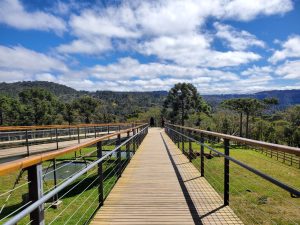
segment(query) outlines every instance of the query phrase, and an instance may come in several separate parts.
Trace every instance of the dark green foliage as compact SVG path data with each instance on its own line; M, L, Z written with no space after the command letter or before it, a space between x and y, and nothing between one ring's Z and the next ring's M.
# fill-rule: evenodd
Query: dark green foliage
M188 119L190 114L204 112L208 113L210 111L209 107L206 103L201 97L197 91L196 87L189 83L178 83L170 90L166 99L164 103L164 111L166 118L171 120L174 123L179 123L184 126L184 121Z
M38 88L34 88L32 89L28 89L23 91L19 94L19 98L20 102L24 105L23 113L22 114L25 124L36 125L48 124L52 124L55 120L55 116L57 115L59 108L59 103L56 97L52 94L44 89Z
M74 107L78 112L85 124L86 123L91 123L91 118L95 113L99 104L99 102L95 99L89 96L85 95L74 101Z

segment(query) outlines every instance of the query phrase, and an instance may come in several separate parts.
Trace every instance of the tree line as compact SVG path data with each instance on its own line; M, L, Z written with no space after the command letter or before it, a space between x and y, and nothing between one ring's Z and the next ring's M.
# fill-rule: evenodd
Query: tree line
M192 84L180 83L174 86L169 92L164 104L162 111L162 116L172 123L196 127L201 129L224 133L259 140L281 144L286 144L292 146L300 147L300 105L290 107L283 111L272 112L272 106L276 105L280 102L275 98L267 98L260 100L253 98L236 98L223 101L214 111L203 99Z
M5 95L0 95L0 126L25 125L39 125L62 124L87 123L96 122L94 123L107 122L112 122L115 120L115 116L106 113L100 100L99 100L87 95L80 96L80 97L69 102L63 102L50 92L41 88L32 88L21 91L16 99Z
M132 100L130 95L117 95L107 101L99 100L99 96L83 95L65 102L50 92L42 88L29 88L20 92L17 97L10 97L3 94L0 95L0 126L23 125L75 124L82 123L97 123L134 121L148 121L151 117L155 118L156 123L158 126L163 118L173 123L244 137L275 143L284 144L300 147L300 105L292 106L282 111L273 111L272 107L278 103L278 100L274 98L266 98L262 100L251 98L235 98L224 101L216 107L212 108L200 95L194 85L187 83L177 83L169 92L162 102L160 95L155 105L148 95L141 96L137 102ZM141 101L147 101L147 107L141 108Z

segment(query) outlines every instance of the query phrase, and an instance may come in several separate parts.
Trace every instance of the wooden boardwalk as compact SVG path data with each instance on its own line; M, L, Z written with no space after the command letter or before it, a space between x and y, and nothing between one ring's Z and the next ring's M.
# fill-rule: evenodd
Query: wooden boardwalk
M179 150L173 142L167 136L162 129L155 128L151 128L147 136L134 156L126 169L106 200L103 207L97 212L91 223L92 225L117 224L158 224L179 224L183 225L194 224L243 224L228 206L223 207L223 200L200 174L197 170Z
M18 146L20 147L5 148L3 149L2 150L0 146L0 163L4 163L5 162L10 161L27 156L27 147L25 146ZM46 143L30 144L29 148L30 154L31 155L48 152L50 151L57 150L57 145L56 141L51 143ZM60 149L72 146L78 144L78 140L76 139L74 140L60 140L58 144L59 149ZM85 138L85 134L81 134L80 137L80 143L84 143L94 139L94 134L88 134ZM97 132L97 137L108 134L106 133L108 132ZM48 138L39 138L38 141L45 140L53 141L52 139ZM4 143L13 144L14 142L18 143L18 141L9 141L11 142L6 142ZM116 131L112 131L109 133L113 133ZM5 142L0 142L1 145ZM59 138L63 138L61 135ZM31 138L30 141L34 141ZM63 136L66 137L70 137L68 136Z

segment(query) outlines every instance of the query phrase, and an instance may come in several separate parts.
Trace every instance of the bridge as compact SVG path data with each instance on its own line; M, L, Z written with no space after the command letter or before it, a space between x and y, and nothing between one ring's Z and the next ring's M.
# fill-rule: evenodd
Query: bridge
M300 149L291 147L252 140L229 135L169 124L164 128L149 128L147 124L124 124L111 133L104 131L91 137L93 132L85 141L49 151L40 151L26 157L0 164L0 171L1 179L14 175L17 179L12 188L0 194L5 200L0 212L0 223L11 224L164 224L275 224L279 221L272 210L289 205L288 217L283 213L276 211L281 220L280 224L299 224L300 220L299 187L299 181L280 180L270 171L261 170L246 162L244 157L240 159L236 153L237 144L249 149L249 155L256 157L261 153L255 153L261 149L270 151L275 157L283 153L293 159L294 164L300 161ZM287 171L291 173L300 174L299 169L285 164L266 157L263 162L278 166L282 163L283 172ZM65 167L85 162L84 166L63 177L59 177ZM9 205L9 200L13 194L17 195L27 193L27 198L20 204ZM265 202L268 191L272 192L270 208ZM256 185L265 185L263 189L253 187ZM19 178L26 172L26 179ZM281 201L279 207L276 202L277 198Z

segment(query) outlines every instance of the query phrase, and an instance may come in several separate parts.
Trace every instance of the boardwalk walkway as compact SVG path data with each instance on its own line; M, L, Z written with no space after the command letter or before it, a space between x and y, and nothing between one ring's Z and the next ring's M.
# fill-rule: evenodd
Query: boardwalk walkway
M197 169L193 166L161 129L156 128L152 128L128 166L106 200L103 207L97 212L91 224L93 225L116 224L160 224L179 224L183 225L194 224L243 224L230 208L222 206L223 200L200 174Z

